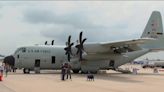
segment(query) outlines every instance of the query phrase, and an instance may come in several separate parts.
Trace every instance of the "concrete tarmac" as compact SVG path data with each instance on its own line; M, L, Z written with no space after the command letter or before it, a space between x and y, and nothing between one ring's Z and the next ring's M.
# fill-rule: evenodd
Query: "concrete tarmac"
M9 88L2 83L4 82L0 82L0 92L15 92L15 91Z
M163 71L159 72L158 74L154 74L152 69L141 69L141 68L137 66L137 68L140 68L137 75L131 74L124 74L113 71L110 70L105 73L100 73L96 75L95 76L95 81L87 81L86 76L85 74L73 74L72 76L72 80L69 80L61 81L61 76L60 71L49 70L45 71L41 71L41 74L34 74L33 72L30 74L24 74L23 75L22 70L18 70L17 73L9 73L8 77L4 77L2 82L0 82L0 92L164 92L164 87L163 89L164 81L164 75ZM125 66L123 67L132 67L136 67L134 66Z

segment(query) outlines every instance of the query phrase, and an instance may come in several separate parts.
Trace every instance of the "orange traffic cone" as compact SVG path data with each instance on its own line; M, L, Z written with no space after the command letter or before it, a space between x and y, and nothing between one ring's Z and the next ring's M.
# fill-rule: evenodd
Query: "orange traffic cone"
M2 74L0 72L0 81L2 81Z

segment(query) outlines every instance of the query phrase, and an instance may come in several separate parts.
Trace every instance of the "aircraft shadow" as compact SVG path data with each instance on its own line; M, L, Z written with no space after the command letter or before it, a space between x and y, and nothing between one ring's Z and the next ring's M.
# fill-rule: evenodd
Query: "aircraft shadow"
M147 75L152 76L164 76L164 74L158 73L139 73L136 75L141 76Z
M131 77L138 76L140 76L141 77L146 75L151 76L164 76L164 74L160 74L148 73L138 73L137 75L129 74L115 73L97 73L99 74L94 74L95 78L95 80L97 79L109 81L125 82L128 83L126 82L133 83L137 83L144 82L144 81L132 79ZM62 73L61 72L60 70L55 71L57 70L52 70L48 71L50 70L46 71L48 70L42 70L40 74L36 74L33 72L32 72L29 74L26 75L50 75L54 76L52 75L56 74L58 75ZM87 78L87 74L72 74L72 78L75 77ZM10 75L24 75L23 72L19 72L21 71L14 73L10 73Z
M142 81L134 80L129 77L133 77L132 76L128 76L129 74L115 73L105 73L103 74L97 74L93 75L95 76L95 81L97 79L109 81L114 81L121 82L125 82L128 83L126 82L135 83L144 82ZM78 75L80 74L76 75L73 76L81 77L86 77L87 79L87 74Z

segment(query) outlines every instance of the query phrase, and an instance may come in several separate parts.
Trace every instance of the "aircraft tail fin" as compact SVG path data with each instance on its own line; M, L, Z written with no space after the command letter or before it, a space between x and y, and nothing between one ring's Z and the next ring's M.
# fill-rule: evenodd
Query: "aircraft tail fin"
M163 36L163 28L162 19L161 15L159 11L153 11L149 19L147 24L141 37L142 38L159 38Z
M146 48L151 49L153 51L157 51L164 50L164 41L163 28L162 19L161 15L159 11L153 11L149 19L147 24L141 37L142 38L150 38L154 39L154 40L146 42L147 43L143 44L143 47Z

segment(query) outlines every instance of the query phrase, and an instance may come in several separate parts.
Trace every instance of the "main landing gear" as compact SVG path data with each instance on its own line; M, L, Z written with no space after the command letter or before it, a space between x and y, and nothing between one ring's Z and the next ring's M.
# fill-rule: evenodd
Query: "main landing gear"
M78 69L72 70L74 72L72 73L78 74L80 70Z
M97 71L81 71L82 74L89 74L89 73L93 74L97 74L99 72Z
M24 68L23 71L24 74L29 74L30 73L30 69L26 68Z

